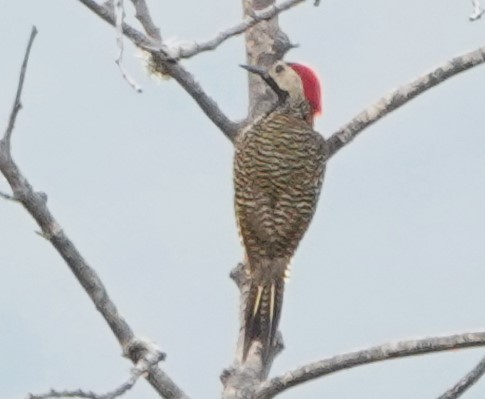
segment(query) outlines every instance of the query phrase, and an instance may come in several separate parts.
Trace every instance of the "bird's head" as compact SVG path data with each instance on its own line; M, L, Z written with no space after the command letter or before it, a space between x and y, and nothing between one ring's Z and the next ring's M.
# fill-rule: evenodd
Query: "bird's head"
M306 104L308 107L312 123L314 117L322 114L322 96L320 82L315 72L307 66L296 63L286 63L283 61L278 61L267 69L255 66L240 65L245 69L260 76L277 95L281 102L288 102L295 105Z

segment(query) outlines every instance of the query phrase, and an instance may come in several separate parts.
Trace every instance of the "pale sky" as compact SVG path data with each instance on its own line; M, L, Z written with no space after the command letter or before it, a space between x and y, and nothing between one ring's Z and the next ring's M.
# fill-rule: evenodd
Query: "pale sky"
M13 142L13 154L35 189L48 193L48 205L80 251L101 276L111 296L136 333L156 341L169 356L162 367L194 399L220 396L220 372L232 362L238 327L238 293L227 275L243 256L233 219L232 146L174 81L154 82L144 71L138 52L127 44L125 66L145 90L136 94L121 77L114 62L117 52L115 31L75 0L0 0L0 80L0 123L6 125L31 24L38 27ZM394 340L476 330L484 327L485 235L485 70L483 65L443 83L377 123L330 161L317 214L293 262L292 282L287 287L281 325L286 347L273 366L272 376L317 359ZM17 399L54 388L107 392L127 378L131 364L120 356L121 350L106 324L55 250L35 232L38 226L19 205L0 200L0 398ZM355 2L324 0L317 9L308 2L282 15L281 26L300 47L291 51L287 59L310 64L320 73L324 89L325 113L315 126L326 137L384 94L454 56L484 45L485 19L470 23L471 1L373 0ZM434 399L469 371L485 353L485 348L396 360L349 370L307 384L282 395L286 398ZM245 60L242 38L236 38L214 51L183 62L231 118L244 118L247 105L246 73L237 66ZM215 0L174 2L148 1L164 38L206 39L241 20L240 1ZM124 397L150 399L158 396L144 380ZM467 399L485 397L485 379L465 394ZM0 176L0 190L8 191L6 181Z

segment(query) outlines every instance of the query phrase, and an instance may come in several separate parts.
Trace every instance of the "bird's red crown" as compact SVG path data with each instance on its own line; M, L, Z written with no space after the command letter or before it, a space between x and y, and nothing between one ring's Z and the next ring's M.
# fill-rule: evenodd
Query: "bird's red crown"
M312 109L313 116L316 116L322 114L322 92L319 78L314 71L310 68L304 65L296 63L288 63L292 68L300 77L302 81L305 96L307 99Z

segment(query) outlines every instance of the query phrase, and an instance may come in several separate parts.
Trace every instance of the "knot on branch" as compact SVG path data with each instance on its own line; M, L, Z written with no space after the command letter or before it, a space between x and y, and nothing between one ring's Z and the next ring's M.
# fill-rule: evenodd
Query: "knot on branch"
M136 364L137 368L141 368L147 370L151 367L157 364L161 361L165 360L166 354L160 350L160 348L153 342L143 338L137 338L135 337L126 344L123 349L123 356L129 358Z
M46 193L41 191L39 191L35 193L36 199L38 199L41 204L45 205L47 204L48 197Z
M222 383L224 387L223 398L240 399L249 399L254 398L254 395L261 380L259 373L255 369L248 367L230 367L223 371L220 377Z

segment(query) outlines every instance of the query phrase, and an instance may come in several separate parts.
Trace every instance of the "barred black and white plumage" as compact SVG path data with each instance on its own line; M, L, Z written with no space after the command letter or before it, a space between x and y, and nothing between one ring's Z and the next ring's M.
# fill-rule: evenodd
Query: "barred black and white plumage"
M315 212L324 174L325 141L321 135L313 130L314 105L309 101L303 79L295 68L280 61L271 68L263 78L269 80L281 90L281 100L276 108L239 134L236 140L234 165L235 209L240 233L246 254L246 269L250 284L248 297L244 313L245 331L242 357L244 362L254 341L261 342L263 359L267 357L274 340L280 318L286 277L289 264Z

